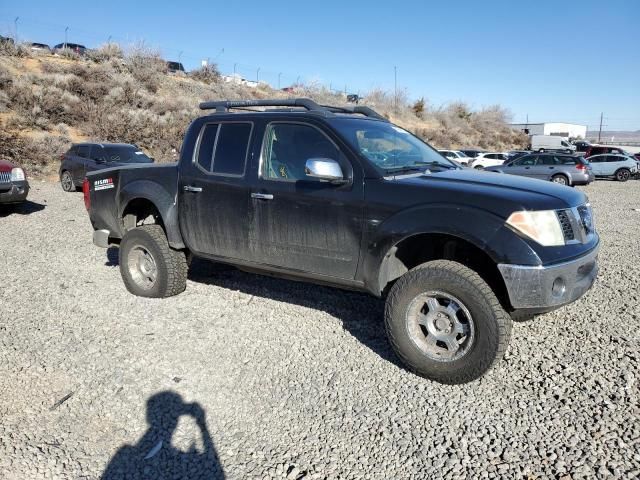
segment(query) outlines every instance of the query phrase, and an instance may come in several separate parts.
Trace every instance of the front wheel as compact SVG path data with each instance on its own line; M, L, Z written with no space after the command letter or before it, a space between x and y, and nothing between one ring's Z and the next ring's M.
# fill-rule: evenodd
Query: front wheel
M624 168L619 170L618 170L615 175L616 180L622 182L626 182L630 177L630 170Z
M128 291L138 296L154 298L162 298L176 295L185 290L188 267L184 251L173 250L169 245L163 229L158 225L145 225L134 228L126 232L120 244L119 261L121 275Z
M385 314L385 323L388 336L393 349L409 369L422 376L445 384L459 384L472 381L482 376L503 356L509 341L512 324L511 317L503 308L487 283L474 271L457 262L442 260L437 260L420 265L403 275L393 286L386 301Z

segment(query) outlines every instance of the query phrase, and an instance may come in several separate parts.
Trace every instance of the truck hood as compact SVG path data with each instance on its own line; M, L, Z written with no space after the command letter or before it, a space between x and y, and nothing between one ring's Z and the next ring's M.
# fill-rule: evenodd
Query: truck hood
M387 177L386 182L411 190L411 198L420 202L458 204L471 206L490 211L505 218L516 210L541 210L571 208L588 202L586 195L578 190L549 182L517 176L483 171L479 172L471 170L463 169L432 173L391 177Z

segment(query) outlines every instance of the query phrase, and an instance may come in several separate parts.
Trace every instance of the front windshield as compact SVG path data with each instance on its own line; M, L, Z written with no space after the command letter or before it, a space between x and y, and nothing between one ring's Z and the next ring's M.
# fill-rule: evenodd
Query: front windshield
M333 124L337 129L350 144L354 148L386 174L414 171L418 172L433 168L438 170L459 168L437 151L415 136L405 130L390 123L360 119L351 119L341 118L333 120Z
M151 163L153 160L136 147L132 146L108 146L103 148L107 162L128 163Z

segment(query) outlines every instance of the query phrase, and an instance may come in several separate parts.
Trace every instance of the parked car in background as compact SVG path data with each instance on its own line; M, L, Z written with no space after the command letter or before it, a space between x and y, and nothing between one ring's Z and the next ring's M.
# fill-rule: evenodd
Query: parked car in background
M348 94L347 97L347 102L349 103L353 103L358 104L361 99L361 97L357 94Z
M576 146L576 151L579 152L586 152L591 145L588 141L578 140L573 142L573 145Z
M570 186L577 185L585 185L590 183L596 179L588 163L584 158L573 155L554 153L546 153L544 154L528 154L515 159L512 159L500 166L489 167L485 170L501 173L524 176Z
M83 45L72 43L61 43L54 46L53 49L54 53L60 53L66 49L70 50L80 55L82 55L86 52L87 48Z
M626 181L638 172L638 164L635 158L627 155L615 154L603 154L589 157L588 161L592 168L593 172L596 177L612 177L619 181L624 182Z
M27 44L31 51L33 51L39 53L50 53L51 51L50 47L46 44L42 43L33 43L33 42Z
M24 169L13 163L6 160L0 160L0 204L11 204L25 202L29 191L29 186Z
M183 64L179 62L171 61L167 61L166 63L168 72L173 73L181 72L185 72L185 70Z
M530 150L539 152L552 151L559 151L569 153L576 152L576 146L571 144L561 137L552 135L531 135L530 140L531 141Z
M470 164L473 168L478 170L486 168L492 166L502 165L505 161L509 160L509 154L505 152L499 153L490 152L479 154L476 158L472 160Z
M88 172L119 166L138 164L153 163L153 159L140 150L136 145L128 144L86 143L72 144L70 149L63 155L59 173L62 189L68 192L74 191L81 186L84 178Z
M459 150L466 155L471 158L476 158L479 154L487 152L485 150L475 149L462 149L464 150Z
M595 145L591 145L584 154L585 158L588 158L595 155L609 154L630 156L630 154L620 147L611 146Z
M465 154L461 151L455 150L437 150L444 156L450 160L454 160L460 164L467 165L472 159Z

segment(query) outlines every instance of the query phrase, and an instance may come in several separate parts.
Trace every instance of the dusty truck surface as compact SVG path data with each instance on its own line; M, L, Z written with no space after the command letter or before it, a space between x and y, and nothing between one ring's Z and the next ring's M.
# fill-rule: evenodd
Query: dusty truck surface
M254 272L366 292L385 299L385 324L390 344L406 366L417 374L444 383L464 383L482 376L502 357L509 340L513 320L527 319L575 301L591 288L597 274L598 237L587 198L582 192L550 182L459 168L421 140L366 107L325 107L306 99L204 102L200 108L213 112L195 120L188 129L178 163L119 167L87 174L83 188L96 246L119 245L120 270L126 288L133 294L148 297L166 297L181 293L186 287L189 260L194 255ZM260 111L246 109L277 107Z

